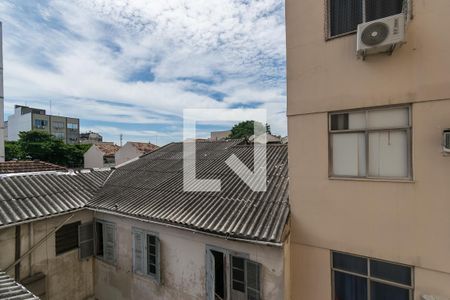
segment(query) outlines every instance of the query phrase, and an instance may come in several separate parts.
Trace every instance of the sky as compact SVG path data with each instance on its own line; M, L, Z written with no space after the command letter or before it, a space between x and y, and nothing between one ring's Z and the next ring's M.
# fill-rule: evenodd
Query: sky
M45 109L48 113L80 118L80 131L95 131L103 135L104 140L119 143L119 135L123 133L123 141L140 141L164 144L183 139L183 108L267 108L267 119L274 134L286 136L286 71L284 9L284 0L47 0L38 1L20 0L1 0L0 5L0 20L3 24L3 40L5 116L12 114L15 103ZM197 126L197 137L208 137L210 131L229 129L230 125L214 121L215 116L211 116L213 120Z

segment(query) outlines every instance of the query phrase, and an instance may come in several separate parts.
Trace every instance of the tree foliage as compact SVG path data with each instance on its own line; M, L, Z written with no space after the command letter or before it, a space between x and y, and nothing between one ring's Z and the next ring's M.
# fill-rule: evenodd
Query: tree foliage
M251 136L254 135L254 129L256 129L258 133L259 132L265 132L270 134L271 133L270 126L269 124L262 124L261 122L251 120L245 121L244 121L234 125L231 130L231 134L230 134L229 138L234 139L240 139L242 138L247 139Z
M19 135L19 139L17 142L9 141L5 142L5 150L6 160L11 160L15 159L24 160L36 159L68 167L83 167L83 154L89 149L90 145L74 145L66 144L48 133L39 131L30 131L28 132L21 132Z

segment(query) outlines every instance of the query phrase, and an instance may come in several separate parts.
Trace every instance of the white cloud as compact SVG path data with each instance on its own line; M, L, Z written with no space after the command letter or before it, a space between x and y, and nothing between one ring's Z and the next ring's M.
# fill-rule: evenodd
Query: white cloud
M276 133L286 134L285 107L285 47L283 5L282 0L198 0L194 1L182 0L80 0L74 1L50 0L48 4L29 2L1 2L0 12L4 17L4 46L5 94L7 101L26 101L29 105L44 103L51 99L55 111L85 119L112 122L151 124L168 124L181 116L183 108L220 108L258 103L262 107L269 107L269 122ZM143 75L146 70L153 81L137 81L133 74ZM211 91L225 94L223 101L219 101L208 95Z

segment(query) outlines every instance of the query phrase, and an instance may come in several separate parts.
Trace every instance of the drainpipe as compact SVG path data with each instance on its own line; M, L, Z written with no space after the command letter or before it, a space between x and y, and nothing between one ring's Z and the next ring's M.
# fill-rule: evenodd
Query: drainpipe
M17 225L15 228L15 258L16 262L20 257L21 251L21 225ZM15 279L16 281L20 281L20 262L15 265Z
M33 245L34 241L34 232L33 223L31 222L29 223L28 224L29 242L28 249L31 249ZM32 256L33 256L30 252L29 259L29 276L30 278L33 274L32 267Z

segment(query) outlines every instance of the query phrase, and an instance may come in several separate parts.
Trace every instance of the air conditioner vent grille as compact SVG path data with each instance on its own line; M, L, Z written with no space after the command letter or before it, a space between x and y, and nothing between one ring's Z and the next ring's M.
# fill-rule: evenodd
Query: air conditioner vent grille
M389 34L389 27L384 23L380 22L376 22L366 27L362 33L361 38L362 42L367 45L370 46L375 46L385 41Z

